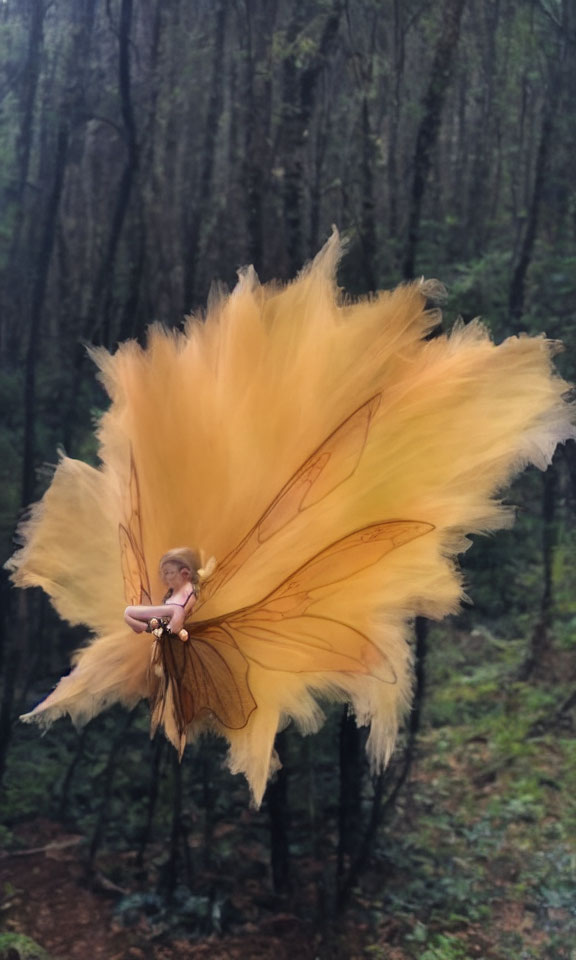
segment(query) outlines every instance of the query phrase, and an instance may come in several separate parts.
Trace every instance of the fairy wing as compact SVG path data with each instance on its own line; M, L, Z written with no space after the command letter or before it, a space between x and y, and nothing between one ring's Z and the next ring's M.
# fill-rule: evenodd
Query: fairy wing
M257 523L234 549L219 563L215 575L203 586L201 598L195 608L197 613L201 606L213 597L216 592L233 578L238 571L259 548L303 512L318 503L353 475L361 458L366 442L371 421L381 402L381 394L376 394L363 404L342 422L302 465L279 492Z
M377 563L394 550L434 529L433 525L425 522L397 520L371 524L340 539L317 554L289 577L260 603L235 613L225 621L225 626L243 654L264 668L288 672L346 672L370 674L385 682L396 683L396 674L386 655L362 632L350 624L314 613L309 609L333 587L340 589L354 588L347 582L367 568Z
M184 644L178 637L168 634L156 645L152 661L150 698L151 702L151 737L155 734L158 725L165 720L166 710L170 710L178 734L181 739L189 725L200 715L207 713L216 717L223 726L232 729L241 729L246 726L251 713L257 708L248 684L248 663L234 642L221 627L215 624L204 628L204 632ZM153 671L159 666L158 675Z
M266 669L291 673L353 673L373 676L384 682L396 684L396 674L388 658L365 634L350 624L311 612L310 608L330 588L342 589L352 577L380 561L390 552L434 529L430 523L398 520L372 524L336 541L303 565L260 602L226 616L188 625L190 639L185 644L173 637L163 648L164 670L176 681L173 693L175 719L180 730L201 713L210 713L225 727L239 729L245 726L256 705L249 686L249 662Z
M150 585L143 549L142 520L138 477L133 456L131 454L128 496L127 523L119 523L119 537L122 569L126 600L129 605L152 604Z
M167 709L180 738L195 718L209 713L228 729L243 729L257 706L249 685L249 662L271 670L298 673L345 673L370 674L387 683L396 683L395 671L385 654L361 631L347 623L309 611L325 589L342 588L345 581L381 560L389 552L433 529L432 524L401 520L372 524L342 538L312 557L260 602L212 620L187 623L190 640L184 644L177 637L165 636L154 653L159 676L152 669L150 685L152 732L165 720ZM214 578L205 584L197 608L233 577L259 547L309 507L321 501L354 473L364 450L371 421L380 403L380 395L374 396L343 421L294 474L239 545L221 563ZM150 596L143 554L137 473L132 462L130 485L132 510L128 526L121 525L126 586L131 595Z

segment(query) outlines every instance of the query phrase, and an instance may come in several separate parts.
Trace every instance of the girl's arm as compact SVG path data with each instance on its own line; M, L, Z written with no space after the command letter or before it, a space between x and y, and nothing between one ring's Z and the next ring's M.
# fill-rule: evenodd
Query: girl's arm
M124 618L126 623L137 633L145 632L148 626L149 621L153 618L169 620L168 629L173 633L178 633L182 627L186 616L193 608L197 599L196 591L192 588L184 603L180 604L173 601L157 606L129 606L125 609Z
M150 619L155 618L160 619L164 618L170 620L171 625L175 613L182 609L173 605L164 604L156 606L127 606L124 613L124 621L137 633L145 632L148 626Z

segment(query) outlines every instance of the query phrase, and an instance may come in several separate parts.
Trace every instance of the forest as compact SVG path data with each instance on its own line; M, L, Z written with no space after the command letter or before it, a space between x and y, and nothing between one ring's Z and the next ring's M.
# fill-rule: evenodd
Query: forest
M187 315L203 312L214 285L233 288L238 268L252 263L262 281L291 279L321 249L335 224L347 242L338 282L353 299L425 275L447 286L442 328L480 316L497 341L526 331L564 343L555 362L566 381L576 382L576 5L570 0L45 0L0 0L0 562L16 548L18 523L49 484L59 452L97 464L95 428L108 403L86 348L144 339L151 322L180 329ZM283 768L269 784L261 810L251 808L246 782L225 770L222 741L208 737L187 748L182 764L162 736L150 741L147 705L107 711L79 730L62 718L44 735L17 719L51 690L87 633L60 620L41 590L16 590L0 570L0 960L152 960L293 958L328 960L573 960L576 955L576 606L575 575L576 447L573 441L558 449L547 471L527 470L504 496L517 509L514 527L475 541L461 561L468 597L459 614L439 623L415 619L415 702L387 771L372 777L364 753L366 734L342 704L333 704L320 734L303 738L289 726L276 739Z

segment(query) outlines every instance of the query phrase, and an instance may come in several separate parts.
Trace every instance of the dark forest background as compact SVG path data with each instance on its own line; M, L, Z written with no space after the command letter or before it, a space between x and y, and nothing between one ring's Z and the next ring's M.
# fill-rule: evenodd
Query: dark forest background
M563 340L562 373L575 380L576 210L576 4L568 0L32 0L0 0L0 537L2 558L10 555L17 518L44 490L58 450L95 462L94 421L106 405L84 347L142 336L152 320L175 326L205 303L213 280L233 284L237 267L251 261L263 279L290 278L321 247L334 222L349 239L340 282L354 296L425 273L448 284L445 324L481 315L498 338L525 330ZM516 484L510 498L520 506L517 528L476 545L464 560L474 606L440 627L416 624L417 698L399 749L387 773L373 781L363 765L363 734L339 708L314 740L281 734L284 770L269 789L262 812L249 811L246 785L221 770L222 748L212 740L189 750L181 768L163 743L148 744L146 711L108 713L78 734L62 720L44 739L16 722L17 714L51 688L83 636L61 624L36 592L15 593L2 572L0 770L3 782L0 870L0 956L38 956L23 935L32 936L61 960L69 958L283 957L397 960L570 960L576 945L574 678L576 674L576 605L573 570L576 451L568 444L544 476L532 471Z

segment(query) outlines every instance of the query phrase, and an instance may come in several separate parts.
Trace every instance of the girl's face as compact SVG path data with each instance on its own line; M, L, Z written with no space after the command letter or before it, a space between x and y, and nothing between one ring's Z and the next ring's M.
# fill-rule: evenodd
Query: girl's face
M162 565L161 571L161 576L163 581L167 587L171 588L175 591L182 587L186 582L190 580L190 571L185 567L180 566L175 562L168 561Z

